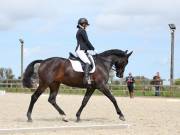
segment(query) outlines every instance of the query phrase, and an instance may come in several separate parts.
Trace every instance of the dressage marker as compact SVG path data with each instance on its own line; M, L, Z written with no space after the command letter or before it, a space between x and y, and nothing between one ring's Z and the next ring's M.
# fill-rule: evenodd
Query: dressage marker
M167 99L167 102L180 102L180 99Z
M54 131L61 131L68 130L66 131L71 130L79 130L94 129L122 129L127 128L131 125L127 124L107 124L105 125L88 125L72 126L67 126L51 127L44 127L32 128L34 127L30 128L14 128L0 129L0 134L18 133L22 133L37 132L44 132L42 131L46 132L49 131L47 132Z
M0 96L1 96L5 95L6 91L4 90L0 90Z

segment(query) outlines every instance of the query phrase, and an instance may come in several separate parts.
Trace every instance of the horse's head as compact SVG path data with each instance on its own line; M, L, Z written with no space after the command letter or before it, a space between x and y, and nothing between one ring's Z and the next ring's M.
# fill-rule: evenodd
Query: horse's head
M116 76L120 78L122 78L124 73L125 68L128 63L128 60L129 56L134 52L132 51L129 53L128 54L126 50L124 53L126 54L122 57L118 57L115 63L116 72Z
M108 50L103 52L97 55L104 59L106 59L105 62L107 59L107 62L110 62L111 66L115 65L116 72L116 76L120 78L124 77L123 76L124 71L127 64L128 64L128 60L129 56L134 52L126 53L129 51L124 51L116 49L111 49L113 50Z

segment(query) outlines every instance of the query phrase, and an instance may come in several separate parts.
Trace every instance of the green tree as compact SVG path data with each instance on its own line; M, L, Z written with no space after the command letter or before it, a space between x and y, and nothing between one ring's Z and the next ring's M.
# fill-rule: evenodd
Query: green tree
M150 84L150 81L152 81L148 78L144 76L136 76L134 77L135 79L136 85L146 85Z
M5 75L6 79L14 79L14 77L13 72L11 68L7 68L5 71Z
M5 68L0 68L0 80L4 80L5 78Z
M180 85L180 78L179 78L175 80L175 85Z
M13 79L14 79L14 77L13 72L11 68L2 68L4 67L0 68L0 80Z

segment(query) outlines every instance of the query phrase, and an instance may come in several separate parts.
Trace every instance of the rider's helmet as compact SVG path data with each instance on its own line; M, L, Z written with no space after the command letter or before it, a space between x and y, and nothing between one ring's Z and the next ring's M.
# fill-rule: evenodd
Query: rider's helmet
M82 25L81 26L84 24L89 25L88 20L85 18L80 18L78 21L78 25Z

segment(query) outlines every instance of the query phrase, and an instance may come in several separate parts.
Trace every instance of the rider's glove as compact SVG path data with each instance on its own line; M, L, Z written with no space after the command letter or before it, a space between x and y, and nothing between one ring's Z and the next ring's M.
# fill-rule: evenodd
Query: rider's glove
M97 54L97 52L98 51L94 50L94 53Z

